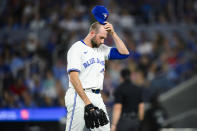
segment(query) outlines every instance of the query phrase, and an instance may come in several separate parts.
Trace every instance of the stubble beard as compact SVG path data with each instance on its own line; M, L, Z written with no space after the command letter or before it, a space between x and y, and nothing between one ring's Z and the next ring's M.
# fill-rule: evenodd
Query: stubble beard
M94 36L91 40L92 49L93 48L98 48L100 46L96 43L98 42L95 42L96 36Z

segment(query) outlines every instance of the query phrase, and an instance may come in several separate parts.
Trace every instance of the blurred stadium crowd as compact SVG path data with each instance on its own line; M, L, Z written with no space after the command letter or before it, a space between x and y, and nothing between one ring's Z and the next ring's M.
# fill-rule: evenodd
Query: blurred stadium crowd
M122 68L127 67L132 71L131 79L133 83L144 89L144 100L148 103L152 93L158 91L165 92L180 83L190 78L197 73L197 57L195 56L197 52L197 30L196 26L197 20L197 1L193 0L112 0L107 1L77 0L1 0L0 3L0 93L0 108L30 107L45 107L64 106L64 96L68 87L68 77L66 71L66 53L69 47L75 42L83 38L88 32L89 25L93 22L91 11L92 7L97 4L105 5L110 10L109 21L113 24L116 31L121 37L128 47L131 52L129 59L122 61L113 61L107 62L106 67L103 96L106 103L109 107L113 102L113 91L121 81L119 74ZM108 46L114 46L112 38L108 37L105 42Z

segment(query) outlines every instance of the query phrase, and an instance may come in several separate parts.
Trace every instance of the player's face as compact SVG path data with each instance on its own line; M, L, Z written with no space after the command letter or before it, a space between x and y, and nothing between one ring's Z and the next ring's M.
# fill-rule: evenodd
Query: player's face
M101 27L98 32L98 34L97 32L91 40L92 46L93 48L97 48L102 44L104 44L104 40L106 39L107 35L107 31L102 27Z

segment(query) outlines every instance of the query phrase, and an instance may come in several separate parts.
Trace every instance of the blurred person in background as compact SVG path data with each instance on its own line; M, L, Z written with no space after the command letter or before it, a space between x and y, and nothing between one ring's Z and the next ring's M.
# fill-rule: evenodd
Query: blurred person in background
M16 79L13 83L13 84L10 85L9 89L11 92L19 97L22 97L23 93L27 91L28 88L26 86L23 81L24 81L24 79L20 77Z
M2 95L2 99L0 99L0 107L3 108L14 108L19 107L19 104L18 99L16 99L17 96L15 94L8 90L4 90Z
M158 95L157 91L151 98L150 103L151 103L151 107L147 110L146 111L144 116L144 120L142 122L141 131L159 131L164 125L164 123L167 118L167 112L161 105L158 100L159 93Z
M115 103L113 107L113 116L112 120L111 131L138 131L140 125L140 121L143 120L144 112L144 104L142 96L143 92L142 89L133 84L130 79L131 74L129 69L123 69L121 72L121 76L123 80L123 81L118 87L115 91L114 94L115 99Z
M51 70L47 70L46 73L46 77L43 83L43 88L42 92L44 99L45 105L43 106L51 107L49 106L54 106L55 102L54 104L56 98L57 98L56 82Z

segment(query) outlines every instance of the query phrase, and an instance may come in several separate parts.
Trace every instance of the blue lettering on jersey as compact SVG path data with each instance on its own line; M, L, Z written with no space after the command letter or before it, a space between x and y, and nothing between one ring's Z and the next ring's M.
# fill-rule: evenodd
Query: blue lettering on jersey
M99 63L104 66L106 64L104 63L106 62L102 61Z
M92 58L88 61L90 61L90 64L96 63L95 62L94 58Z
M100 63L100 61L97 57L97 63Z
M105 65L105 61L100 61L97 57L97 63L99 63L104 66Z
M87 66L87 64L85 63L83 63L84 68L88 67Z
M84 68L86 68L95 63L98 63L104 66L105 65L105 61L98 60L100 59L98 58L92 58L90 59L84 63L83 64Z
M104 73L105 69L103 68L100 72L100 73Z

